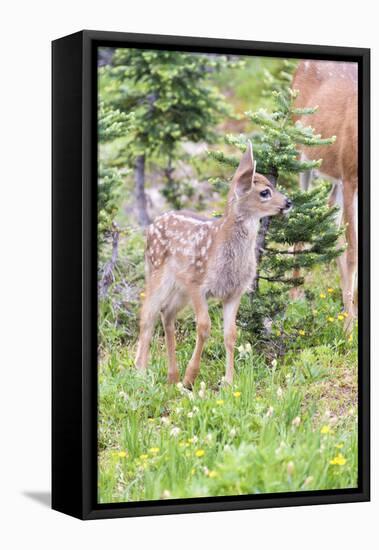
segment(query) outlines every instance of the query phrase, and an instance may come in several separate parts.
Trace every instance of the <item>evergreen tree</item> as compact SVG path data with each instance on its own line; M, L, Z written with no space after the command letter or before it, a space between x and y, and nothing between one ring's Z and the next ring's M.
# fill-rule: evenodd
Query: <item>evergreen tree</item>
M100 269L101 274L99 292L101 297L105 295L112 280L114 267L117 261L118 251L119 229L114 219L114 217L119 207L119 193L123 180L119 170L111 166L102 159L102 146L108 142L127 133L132 126L133 114L127 115L100 103L98 111L98 135L99 153L98 176L98 199L97 203L98 211L98 248L101 268ZM111 258L106 261L102 259L104 245L110 240L112 244L112 249Z
M135 177L135 195L138 221L143 227L149 223L145 190L145 176L147 160L155 155L168 159L165 170L166 180L165 195L172 204L177 205L181 191L178 183L173 179L174 162L178 154L180 141L189 140L194 142L215 140L215 135L212 129L222 116L228 113L227 105L208 77L210 73L220 70L228 63L224 57L172 51L129 49L122 48L115 51L111 66L101 69L107 72L111 82L108 92L112 106L119 109L124 113L134 112L134 128L129 132L125 149L128 163L134 167Z
M251 136L254 148L254 156L257 161L257 171L265 175L273 185L281 187L293 199L294 207L288 217L278 216L261 220L261 225L257 240L256 250L258 265L257 276L251 296L250 319L255 330L262 330L266 323L284 309L288 300L287 289L303 283L303 278L295 278L291 276L293 270L303 268L310 270L317 264L328 263L338 256L341 251L336 248L337 241L344 228L337 229L334 219L338 208L329 208L328 199L331 188L331 183L322 181L308 192L299 191L297 175L301 172L319 167L323 160L305 161L299 158L298 145L315 146L328 145L334 142L334 137L323 138L315 133L311 126L306 127L294 119L299 115L312 115L317 107L300 109L293 107L297 92L290 88L292 77L293 62L284 61L283 65L277 75L266 74L267 90L271 90L274 108L272 112L265 110L245 113L249 120L259 127L259 131ZM234 136L228 135L225 141L243 151L246 147L246 136ZM239 164L237 158L218 152L212 155L220 162L235 167ZM259 281L265 281L265 285L260 285Z

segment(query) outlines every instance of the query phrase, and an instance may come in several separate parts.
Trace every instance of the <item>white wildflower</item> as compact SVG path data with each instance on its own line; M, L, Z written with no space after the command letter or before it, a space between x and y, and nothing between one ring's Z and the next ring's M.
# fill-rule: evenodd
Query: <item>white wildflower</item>
M170 435L174 437L177 437L181 431L181 429L179 427L175 426L170 430Z

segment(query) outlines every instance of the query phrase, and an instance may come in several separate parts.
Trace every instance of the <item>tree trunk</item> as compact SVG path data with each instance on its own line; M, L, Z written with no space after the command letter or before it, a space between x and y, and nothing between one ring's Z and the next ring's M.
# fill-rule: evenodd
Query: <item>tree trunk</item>
M151 221L148 214L147 209L147 201L145 191L145 155L139 155L136 160L135 167L135 188L136 210L137 221L142 227L146 227Z

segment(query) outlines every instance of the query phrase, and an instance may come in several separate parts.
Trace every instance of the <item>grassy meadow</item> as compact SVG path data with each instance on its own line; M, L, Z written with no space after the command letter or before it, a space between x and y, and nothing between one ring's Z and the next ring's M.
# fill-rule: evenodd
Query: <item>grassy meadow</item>
M236 376L232 387L218 387L224 372L224 351L220 310L217 304L211 305L212 333L204 352L201 371L193 392L166 383L166 360L163 330L158 328L152 345L150 367L146 378L142 378L135 370L133 364L135 346L117 346L101 352L99 368L99 503L226 495L252 494L356 487L357 483L357 347L356 334L346 337L343 331L340 297L336 277L327 285L333 271L325 269L311 276L306 285L312 288L313 300L300 300L289 305L284 322L272 327L273 333L285 332L291 339L291 350L283 357L268 363L240 328L236 352ZM185 310L178 322L178 359L182 375L191 355L195 341L195 329L191 310Z

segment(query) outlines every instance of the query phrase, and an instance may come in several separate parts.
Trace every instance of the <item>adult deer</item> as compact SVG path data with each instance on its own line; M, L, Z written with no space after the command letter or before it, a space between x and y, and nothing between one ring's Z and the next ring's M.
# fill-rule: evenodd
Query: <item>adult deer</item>
M357 153L358 107L357 64L345 62L313 61L300 61L294 76L292 88L299 92L295 102L295 107L309 107L318 106L318 110L312 116L311 123L316 132L324 136L336 135L337 139L334 144L324 147L302 147L301 154L311 160L323 159L319 174L328 178L333 182L333 189L330 198L330 205L339 204L341 215L339 222L343 221L346 225L345 237L342 244L347 243L346 251L339 257L338 261L344 309L347 315L345 329L350 330L357 311L356 281L357 271L357 231L356 206L358 183L358 157ZM299 184L306 191L312 178L312 173L303 173ZM305 115L298 118L305 126L310 122Z
M236 337L236 317L242 295L253 281L256 274L256 262L255 245L261 218L288 211L291 207L291 201L273 187L263 175L256 173L250 141L234 176L228 196L226 210L221 218L210 219L188 211L168 212L158 217L148 229L145 259L146 263L146 294L141 312L140 332L135 366L143 372L147 367L149 347L157 317L161 314L165 333L168 356L168 382L179 382L179 372L175 356L175 331L174 326L176 315L186 304L191 303L195 313L197 335L195 349L186 370L183 382L186 387L191 388L199 372L201 356L204 344L210 333L211 323L208 311L207 298L212 296L222 301L224 321L224 341L226 349L226 366L225 381L230 384L233 380L234 362L234 348Z

